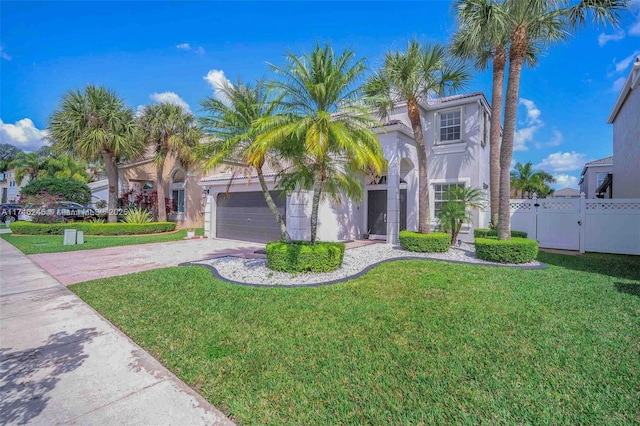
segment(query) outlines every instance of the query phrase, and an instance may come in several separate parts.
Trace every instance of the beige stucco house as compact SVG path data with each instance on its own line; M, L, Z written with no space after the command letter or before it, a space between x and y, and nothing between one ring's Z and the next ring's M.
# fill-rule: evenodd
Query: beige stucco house
M613 166L612 179L612 188L613 198L640 198L640 56L634 63L609 117L607 123L613 125L613 155L615 159Z
M336 205L327 200L320 205L318 239L326 241L346 240L360 238L365 234L393 243L397 242L399 229L417 230L418 177L416 148L405 105L399 103L391 113L386 125L376 131L389 166L384 175L366 178L364 201L356 203L346 200ZM421 114L429 167L430 214L434 228L444 192L453 184L485 189L489 199L489 140L490 106L483 93L472 93L433 100L421 104ZM204 220L205 232L208 236L264 242L279 239L279 229L263 198L257 179L240 175L233 178L229 172L221 168L199 180L206 197ZM284 216L291 236L295 239L308 239L310 234L311 192L291 192L284 196L274 193L279 209ZM487 226L488 217L474 210L472 226L464 227L459 237L464 240L473 240L473 228ZM275 171L265 170L270 188L273 188Z

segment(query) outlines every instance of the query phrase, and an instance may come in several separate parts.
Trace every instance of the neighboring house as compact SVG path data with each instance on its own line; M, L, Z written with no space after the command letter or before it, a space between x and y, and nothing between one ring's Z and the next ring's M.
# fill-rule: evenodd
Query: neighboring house
M582 191L572 188L565 188L554 191L550 196L550 198L579 198L580 196L580 192Z
M27 184L30 180L28 176L26 176L23 178L21 183L16 182L15 176L15 172L16 168L11 170L8 170L3 173L3 179L0 180L0 194L2 203L15 203L18 201L18 197L21 188Z
M640 73L640 56L634 63L631 71L626 80L607 122L609 124L613 124L613 154L616 160L613 166L612 187L613 198L640 198Z
M389 166L384 176L373 176L366 179L364 201L357 204L345 199L339 205L326 201L320 205L318 235L318 240L329 241L356 239L367 233L373 238L386 239L393 243L397 242L399 229L417 230L418 174L416 146L404 104L398 104L392 112L386 125L376 131ZM489 200L489 142L490 105L482 92L432 100L420 106L428 160L430 212L433 227L437 224L436 216L442 204L445 191L451 186L460 185L485 189ZM277 224L266 204L257 179L241 175L232 179L231 174L220 167L213 173L202 178L200 183L207 197L204 218L205 232L208 236L261 242L277 240L280 235ZM284 216L292 239L308 239L310 235L311 194L307 192L293 192L282 197L274 193L277 205ZM473 225L464 227L459 238L469 241L473 239L473 228L488 225L480 222L480 212L473 211ZM274 171L265 169L269 187L273 188Z
M202 190L198 185L201 175L183 168L174 157L168 157L164 167L165 197L169 199L168 205L171 209L167 219L176 222L178 228L188 228L203 227L204 202ZM120 185L119 196L131 191L131 202L138 196L145 198L156 189L156 168L153 162L153 152L150 148L141 159L127 163L119 165L119 179Z
M584 193L586 199L601 198L612 198L611 185L611 175L614 169L614 157L611 156L586 163L582 171L579 183L580 187L580 192Z
M97 202L103 200L108 203L108 179L102 179L96 181L90 182L87 184L91 192L91 197L90 206L95 209Z
M9 184L5 173L3 172L4 173L0 173L0 203L5 204L3 203L8 203L8 192Z

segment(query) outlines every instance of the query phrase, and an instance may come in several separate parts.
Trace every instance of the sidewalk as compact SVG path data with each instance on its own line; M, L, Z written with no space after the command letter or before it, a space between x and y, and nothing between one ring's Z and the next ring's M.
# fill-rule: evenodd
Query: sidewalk
M95 424L232 425L233 423L66 288L11 245L0 238L0 423L5 424Z

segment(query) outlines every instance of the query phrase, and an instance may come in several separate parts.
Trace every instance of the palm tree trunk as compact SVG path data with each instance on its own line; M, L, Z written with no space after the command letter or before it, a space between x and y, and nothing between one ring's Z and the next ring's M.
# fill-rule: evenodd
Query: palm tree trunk
M503 102L504 73L505 71L506 55L504 47L497 47L493 59L492 103L491 107L492 111L490 126L490 201L491 223L495 229L499 221L499 202L500 180L500 154L501 132L501 122Z
M318 218L319 204L321 196L322 190L322 176L316 176L313 189L314 191L312 202L312 209L310 221L311 232L310 239L311 244L315 244L317 234Z
M116 211L118 207L118 172L116 158L112 153L107 152L103 152L102 155L108 180L108 222L113 223L117 222L118 218Z
M498 236L499 240L510 240L510 164L512 159L519 91L520 79L527 46L526 31L525 27L519 27L514 32L510 50L508 80L507 85L505 108L504 129L500 155L500 186Z
M421 124L419 107L417 101L415 99L407 101L408 114L412 127L416 144L418 161L419 181L418 194L419 192L418 211L418 232L427 234L431 232L429 213L429 192L428 181L427 158L424 137Z
M261 166L256 168L256 170L258 177L264 196L266 202L269 208L276 219L280 228L281 234L281 239L289 243L292 241L288 233L285 222L280 214L276 205L270 193L266 184Z
M167 222L164 182L163 176L164 164L164 159L161 163L156 165L157 168L156 173L156 181L157 203L157 222Z

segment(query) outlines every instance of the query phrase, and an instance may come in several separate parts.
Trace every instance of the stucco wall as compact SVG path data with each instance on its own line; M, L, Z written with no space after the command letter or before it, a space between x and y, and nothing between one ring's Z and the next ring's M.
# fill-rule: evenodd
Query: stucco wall
M613 177L613 198L640 198L640 86L631 90L627 98L619 112L613 124L613 152L614 156Z
M585 198L590 199L596 198L597 180L597 173L611 173L614 169L614 165L591 165L593 166L588 166L584 175L583 182L580 187L580 191L585 193ZM614 197L615 195L616 189L614 186Z

